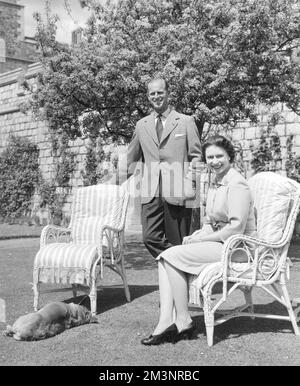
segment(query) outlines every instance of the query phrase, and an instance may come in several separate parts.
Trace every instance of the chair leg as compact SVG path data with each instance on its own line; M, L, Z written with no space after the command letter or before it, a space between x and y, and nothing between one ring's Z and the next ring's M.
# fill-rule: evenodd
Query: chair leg
M175 323L177 318L177 314L175 306L173 304L172 316L173 314L173 322Z
M122 255L120 260L117 264L116 262L116 267L117 271L121 277L123 282L125 293L126 298L127 302L131 302L131 298L129 288L127 281L126 271L125 271L123 255Z
M77 285L76 284L72 284L72 289L73 297L76 298L77 296Z
M214 326L212 325L208 325L206 324L207 343L209 347L212 347L213 346L213 342Z
M40 284L38 283L34 283L33 286L34 297L34 301L33 308L34 306L34 311L38 311L39 295L39 290Z
M242 290L245 298L246 305L249 305L249 313L252 314L254 313L254 309L252 297L252 288L246 287L245 286ZM252 320L255 319L253 316L251 318Z
M123 281L124 285L125 294L127 302L131 302L131 297L129 289L127 282L127 279L125 274L124 276L122 276Z
M292 302L292 306L295 307L294 310L293 309L296 319L297 324L300 320L300 316L298 315L300 311L300 299L298 298L293 298Z
M214 314L211 310L211 300L209 295L205 294L203 298L204 302L204 318L206 329L207 341L209 348L213 345L214 325Z
M204 310L204 317L206 329L207 341L209 347L213 346L214 325L214 315L212 312L208 312Z
M89 294L91 310L92 316L96 316L97 306L97 288L96 284L95 279L94 279L91 286L90 294Z
M285 283L281 282L280 284L282 289L283 296L285 301L288 313L293 327L295 335L300 335L299 326L298 328L296 317L293 309L292 306L287 288Z

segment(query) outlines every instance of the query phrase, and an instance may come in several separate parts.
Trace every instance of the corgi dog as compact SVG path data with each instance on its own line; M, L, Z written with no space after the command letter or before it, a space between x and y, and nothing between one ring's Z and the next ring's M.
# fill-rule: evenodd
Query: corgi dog
M16 340L39 340L48 338L56 335L67 329L81 325L91 323L98 323L97 318L93 316L89 310L84 306L72 303L56 302L51 302L36 312L33 312L19 317L12 326L8 325L6 329L2 334L6 336L11 336Z

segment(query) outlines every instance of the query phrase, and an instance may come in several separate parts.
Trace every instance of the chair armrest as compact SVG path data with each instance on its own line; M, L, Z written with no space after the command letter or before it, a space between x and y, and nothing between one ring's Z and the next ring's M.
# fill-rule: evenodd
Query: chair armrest
M224 245L224 249L227 247L232 247L234 243L239 243L237 242L243 241L266 247L273 248L280 248L284 246L285 242L281 240L275 243L266 242L265 240L260 239L249 236L248 236L241 234L237 234L239 235L234 235L229 237L225 242Z
M101 244L102 253L103 258L110 258L111 262L113 265L119 262L122 258L124 250L124 226L120 228L113 227L109 225L103 225L101 228L102 237ZM107 243L108 251L108 255L104 256L104 252L102 247L105 242L103 244L103 238L105 235Z
M251 279L254 284L256 277L258 266L262 262L258 260L265 254L261 254L257 252L256 253L257 247L264 247L263 250L268 250L268 256L270 256L270 251L275 257L278 252L275 251L281 249L287 244L285 240L281 240L277 242L273 243L267 242L264 240L241 234L231 236L226 240L223 246L222 255L221 260L222 264L223 286L227 286L226 282L228 275L228 269L230 268L231 256L231 252L237 247L244 250L244 251L248 256L248 263L252 265L253 270L252 279ZM241 242L244 245L240 246ZM251 249L253 251L251 254Z
M222 254L222 262L223 262L227 261L228 263L229 252L233 247L241 242L243 242L258 246L263 246L269 248L275 249L277 248L281 248L284 246L285 242L280 241L275 243L271 243L267 242L264 240L241 234L237 234L239 235L235 235L231 236L224 242Z
M119 232L124 231L124 226L119 228L113 227L109 225L104 225L106 224L102 225L102 230L107 230L105 229L115 232Z
M70 242L71 230L70 228L66 228L54 225L46 225L42 230L40 238L40 247L41 247L47 244L51 241L60 242L62 237L66 238L66 242Z

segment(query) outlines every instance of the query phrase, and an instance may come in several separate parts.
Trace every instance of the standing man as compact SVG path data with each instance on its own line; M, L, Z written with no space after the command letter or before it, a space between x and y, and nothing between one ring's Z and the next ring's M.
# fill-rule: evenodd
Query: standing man
M169 106L168 97L168 85L166 79L158 78L150 81L148 85L148 99L154 110L151 114L138 121L133 137L128 149L128 171L132 174L138 160L143 163L141 194L143 240L145 245L154 258L166 249L172 246L181 244L183 237L189 235L192 209L185 206L185 191L188 185L192 184L192 163L200 161L200 140L198 131L193 118L177 112Z

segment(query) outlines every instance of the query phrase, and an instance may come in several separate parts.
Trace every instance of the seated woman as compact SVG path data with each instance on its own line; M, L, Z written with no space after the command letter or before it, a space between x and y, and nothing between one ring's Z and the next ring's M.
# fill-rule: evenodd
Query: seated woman
M189 338L193 334L195 327L188 311L188 289L187 274L198 275L207 263L220 261L223 242L232 235L238 234L255 235L256 229L252 198L248 184L244 177L232 167L235 156L234 148L231 142L223 136L218 135L210 138L202 145L202 159L214 174L208 191L206 207L207 218L202 229L195 232L190 236L184 238L182 245L172 247L164 251L157 257L158 263L160 299L160 314L158 323L152 335L144 339L140 342L145 345L157 345L169 341L176 341ZM175 323L173 323L173 307L175 307L176 315Z

